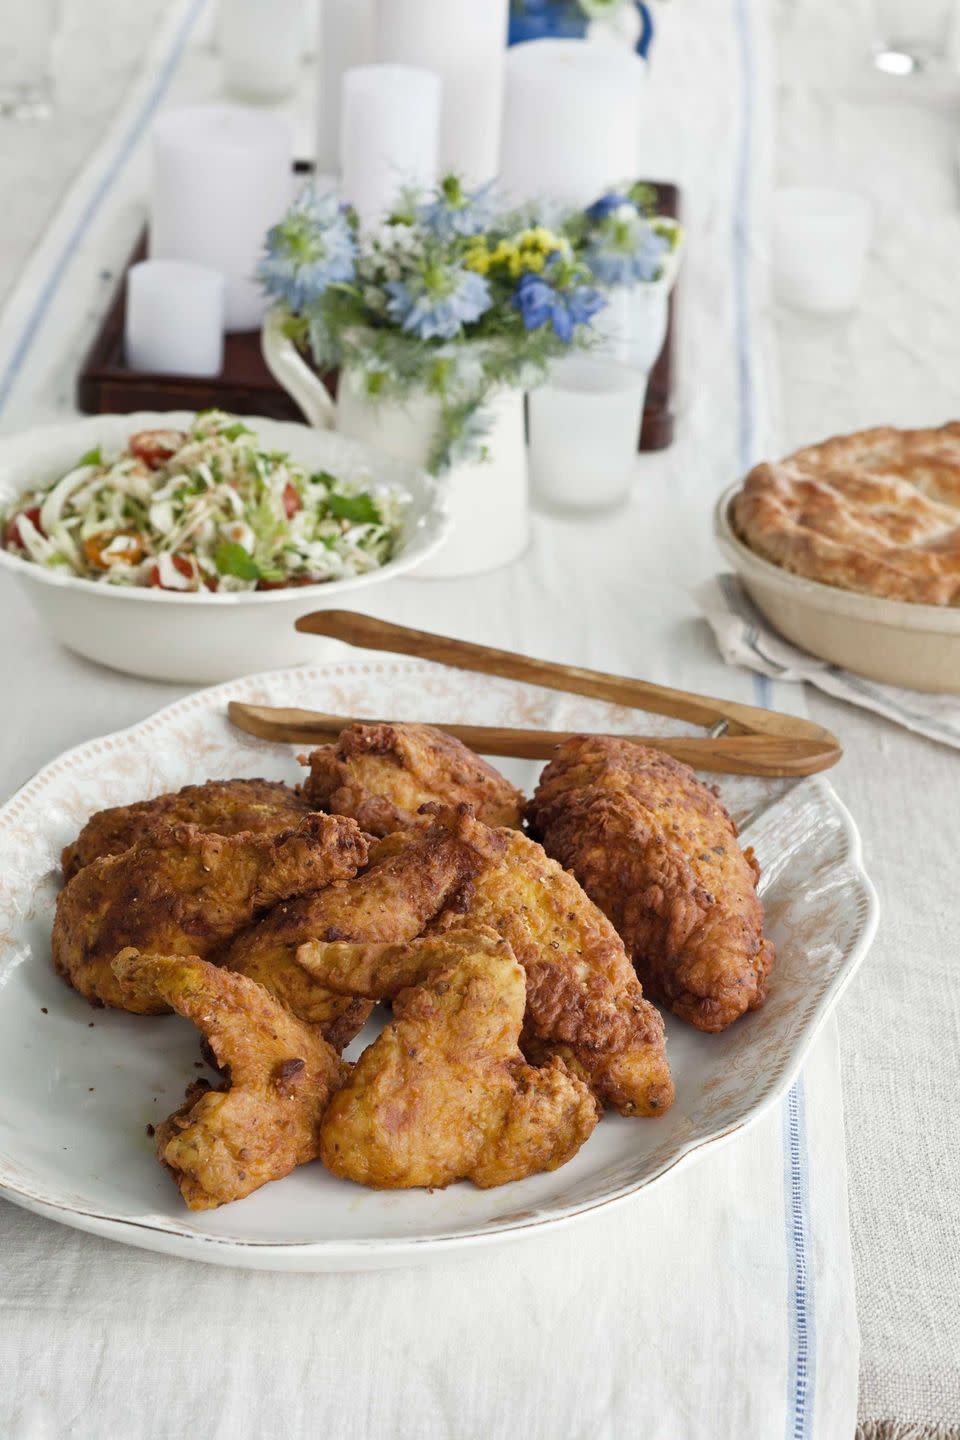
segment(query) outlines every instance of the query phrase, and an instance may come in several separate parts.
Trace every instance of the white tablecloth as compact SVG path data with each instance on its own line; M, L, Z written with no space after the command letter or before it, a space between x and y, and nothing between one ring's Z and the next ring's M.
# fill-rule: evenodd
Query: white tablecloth
M619 1436L640 1429L659 1437L849 1437L855 1425L858 1346L846 1211L846 1181L836 1028L829 1025L785 1106L689 1171L607 1216L473 1262L380 1276L283 1277L206 1269L99 1242L0 1204L0 1434L23 1437L301 1436L323 1429L346 1437ZM711 498L754 457L780 447L773 424L771 328L755 288L772 125L766 5L760 0L688 0L663 10L644 169L683 184L691 239L684 289L682 413L673 450L638 462L636 493L626 518L573 524L539 517L531 553L513 569L467 582L406 582L395 591L393 615L408 622L691 688L751 698L752 678L723 668L689 591L716 566L709 525ZM213 92L213 59L202 49L203 0L186 0L169 12L148 68L134 86L105 145L66 202L0 321L0 423L9 428L69 406L75 365L108 289L102 275L120 262L142 217L144 127L158 103ZM107 673L56 649L10 585L1 594L8 689L0 786L7 791L62 748L141 717L180 691Z

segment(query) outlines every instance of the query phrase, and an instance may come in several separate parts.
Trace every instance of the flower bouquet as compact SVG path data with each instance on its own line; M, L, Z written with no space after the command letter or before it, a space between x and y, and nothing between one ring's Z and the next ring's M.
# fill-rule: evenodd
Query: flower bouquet
M482 458L490 422L484 410L497 390L526 388L545 377L549 362L580 341L603 300L565 235L513 216L497 217L490 187L470 194L450 175L432 196L405 195L381 228L361 237L354 212L306 189L283 220L269 232L258 275L267 292L286 312L285 331L322 371L338 369L373 402L402 402L426 395L434 398L435 426L423 458L427 469L438 475L454 463Z
M447 176L432 194L404 193L380 227L362 233L353 210L308 188L268 235L258 277L275 304L263 332L267 363L315 424L327 424L424 467L450 487L462 552L450 574L503 563L524 548L527 532L523 392L545 381L552 366L571 351L596 342L594 319L605 305L605 287L623 288L659 274L674 241L642 212L641 194L605 197L588 211L559 214L549 224L538 209L501 212L490 186L468 193L455 176ZM336 412L315 372L339 371Z

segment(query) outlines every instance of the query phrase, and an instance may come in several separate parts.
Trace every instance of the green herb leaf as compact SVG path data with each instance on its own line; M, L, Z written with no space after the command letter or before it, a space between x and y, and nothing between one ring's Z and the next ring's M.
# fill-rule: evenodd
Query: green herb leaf
M255 433L242 422L238 421L231 425L226 427L220 432L221 436L229 441L233 441L244 435L251 435Z
M329 509L336 518L347 520L354 523L380 523L381 518L378 508L372 498L367 494L348 496L332 493L328 497Z
M217 570L222 575L229 575L245 580L257 580L262 577L259 567L249 552L236 542L224 542L218 548L214 557Z
M311 474L310 479L311 483L316 484L324 484L328 489L332 489L337 482L335 477L327 471L321 471Z
M77 462L76 468L89 465L99 465L103 463L101 447L96 446L84 454Z

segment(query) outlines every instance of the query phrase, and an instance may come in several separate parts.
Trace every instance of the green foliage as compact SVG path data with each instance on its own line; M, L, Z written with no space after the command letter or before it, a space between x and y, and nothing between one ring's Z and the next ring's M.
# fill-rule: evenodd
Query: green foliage
M261 578L261 571L253 557L244 547L235 542L223 542L216 550L214 559L217 570L222 575L230 575L243 580L257 580Z

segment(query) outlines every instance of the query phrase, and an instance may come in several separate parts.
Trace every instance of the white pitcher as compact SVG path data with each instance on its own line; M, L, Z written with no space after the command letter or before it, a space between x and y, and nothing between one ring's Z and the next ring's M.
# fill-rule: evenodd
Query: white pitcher
M485 408L492 422L484 441L489 457L486 461L456 463L440 477L448 492L453 529L449 540L416 570L415 577L449 578L486 572L510 563L522 555L529 541L528 488L522 390L505 388L496 393ZM263 356L272 375L300 406L309 425L332 429L424 467L442 416L439 398L424 391L398 400L370 397L363 377L347 368L341 371L336 402L283 329L285 314L277 309L266 316L262 333Z

